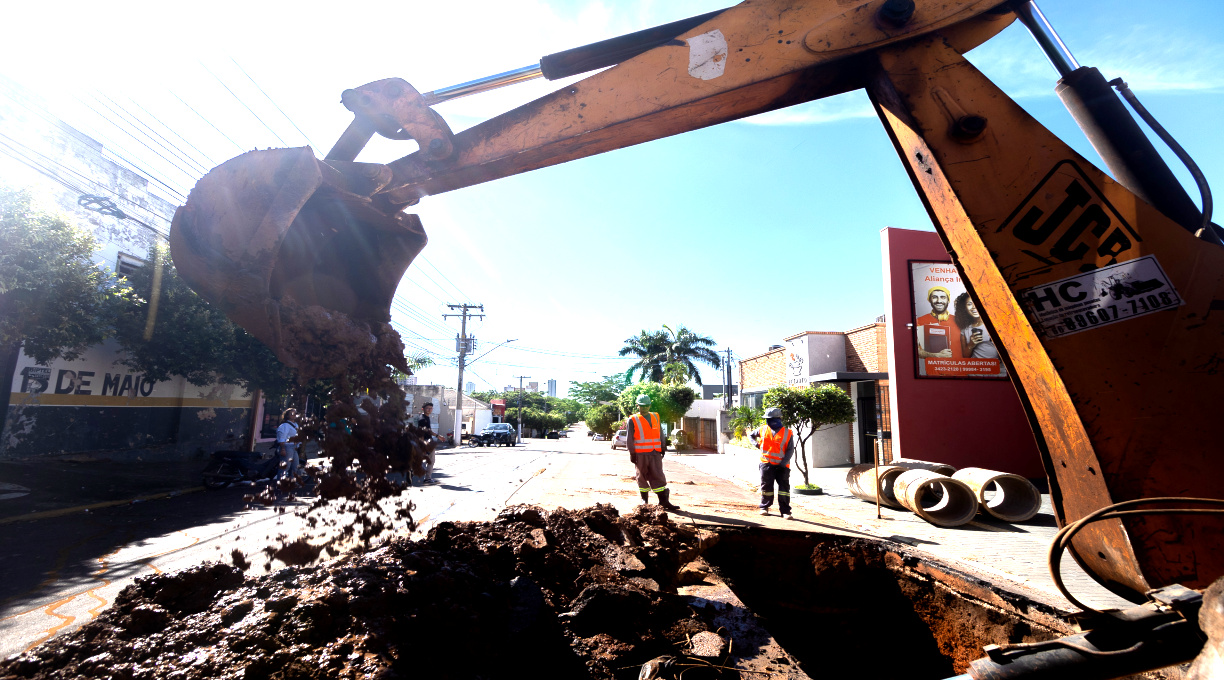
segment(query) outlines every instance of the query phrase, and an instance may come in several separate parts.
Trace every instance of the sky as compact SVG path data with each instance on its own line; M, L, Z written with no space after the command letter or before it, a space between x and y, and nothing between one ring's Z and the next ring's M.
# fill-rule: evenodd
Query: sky
M450 303L484 304L484 317L468 323L479 345L464 379L482 390L555 379L563 397L569 381L589 381L622 371L632 362L616 356L624 341L644 329L686 326L742 359L759 354L785 337L809 330L843 331L870 323L885 311L879 235L882 228L934 229L864 93L859 91L426 198L408 211L419 214L431 241L401 282L392 316L412 353L430 356L438 365L420 371L420 381L454 386L457 319L443 319ZM56 3L10 3L2 12L9 29L0 45L0 73L42 97L52 113L156 174L166 199L178 204L206 170L249 149L309 145L323 156L352 118L338 101L342 90L386 77L403 77L423 92L536 63L540 56L728 6L706 0L390 2L366 1L358 12L339 3L218 0L207 5L117 0L104 6L70 0ZM1210 181L1224 176L1216 115L1224 101L1223 3L1206 0L1046 0L1038 4L1081 64L1100 68L1108 79L1121 76L1196 160ZM1018 21L967 57L1028 111L1091 161L1102 164L1053 93L1057 75ZM575 80L533 82L439 104L436 109L457 133ZM357 160L383 163L413 152L416 144L376 139ZM140 127L159 130L183 156L165 160L142 145ZM719 369L703 369L704 383L721 383ZM1198 198L1187 173L1171 159L1175 171Z

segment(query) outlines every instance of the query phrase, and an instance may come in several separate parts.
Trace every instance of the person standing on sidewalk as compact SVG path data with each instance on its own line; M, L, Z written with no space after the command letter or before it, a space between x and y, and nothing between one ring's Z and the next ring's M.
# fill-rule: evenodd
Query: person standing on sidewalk
M290 440L298 435L298 414L296 409L290 408L282 412L281 422L276 431L276 439L280 464L280 471L276 478L280 479L292 479L297 477L299 463L298 444Z
M650 395L640 394L635 401L639 412L630 417L626 424L626 447L630 454L630 458L637 470L637 479L643 503L649 503L649 492L654 491L658 497L659 506L671 511L679 511L681 508L669 502L669 492L662 465L662 459L665 454L666 440L661 434L660 414L649 411L652 401Z
M767 516L774 499L774 487L776 482L780 514L787 520L794 519L791 513L790 498L789 463L795 452L794 436L790 428L783 427L781 410L777 408L768 408L765 413L765 424L757 431L751 433L750 438L755 446L763 451L760 463L761 489L760 514Z
M436 439L432 429L432 417L433 405L432 401L426 401L422 407L422 412L417 421L417 426L425 430L430 438L435 441L436 447ZM422 480L422 484L432 484L434 481L432 477L432 472L434 468L436 457L435 447L429 445L426 452L426 462L427 468L424 476Z

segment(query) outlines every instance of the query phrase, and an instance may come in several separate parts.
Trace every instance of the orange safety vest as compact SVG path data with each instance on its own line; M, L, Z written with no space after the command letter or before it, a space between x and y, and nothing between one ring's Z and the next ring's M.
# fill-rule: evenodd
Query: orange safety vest
M636 424L637 430L634 434L634 453L657 452L662 452L659 414L652 412L648 421L639 414L634 414L630 419L630 427Z
M762 453L761 462L776 465L781 464L786 449L791 437L791 429L784 427L776 434L766 425L760 427L761 449ZM785 465L789 470L789 462Z

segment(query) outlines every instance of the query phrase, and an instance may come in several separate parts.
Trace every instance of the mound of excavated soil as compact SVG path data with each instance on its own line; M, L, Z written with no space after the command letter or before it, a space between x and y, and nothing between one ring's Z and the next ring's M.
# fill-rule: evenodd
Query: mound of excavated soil
M141 579L121 592L113 606L80 630L0 663L0 678L174 678L178 680L213 678L275 679L320 678L637 678L641 664L661 655L687 653L692 637L712 627L673 593L678 571L716 541L715 534L675 524L657 506L643 506L623 517L611 506L598 505L578 511L515 505L486 523L440 523L422 540L395 539L374 550L311 567L292 567L258 578L245 577L240 569L220 562ZM691 668L716 678L717 669Z

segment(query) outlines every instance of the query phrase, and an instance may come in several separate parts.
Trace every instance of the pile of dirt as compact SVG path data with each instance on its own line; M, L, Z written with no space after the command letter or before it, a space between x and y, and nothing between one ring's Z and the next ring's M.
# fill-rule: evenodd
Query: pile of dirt
M608 504L575 511L518 505L506 509L492 522L439 524L422 540L394 539L370 551L311 567L289 567L260 578L247 577L235 566L213 563L173 574L144 577L120 593L114 606L77 631L0 664L0 678L270 678L502 678L506 677L637 678L641 665L660 656L685 654L695 636L709 643L711 624L674 593L678 572L716 542L716 534L676 524L658 506L642 506L624 517ZM685 677L740 677L709 662L682 662L657 677L688 668Z

